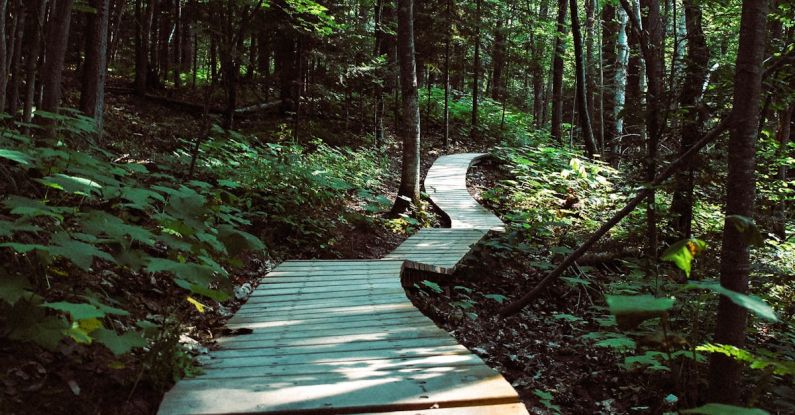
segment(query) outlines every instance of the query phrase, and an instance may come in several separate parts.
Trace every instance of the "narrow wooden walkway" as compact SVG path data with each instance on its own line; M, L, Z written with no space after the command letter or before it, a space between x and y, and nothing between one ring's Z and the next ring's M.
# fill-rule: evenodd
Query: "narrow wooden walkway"
M500 220L481 207L466 192L465 177L468 167L482 154L461 154L439 158L429 172L424 184L434 203L449 214L452 229L423 229L382 260L287 261L263 278L249 300L228 323L229 329L246 329L247 334L219 338L220 350L213 352L203 374L177 383L166 395L160 407L159 414L259 414L514 415L527 414L515 391L507 381L416 309L407 298L401 283L401 274L409 268L449 274L476 243L490 230L503 229Z

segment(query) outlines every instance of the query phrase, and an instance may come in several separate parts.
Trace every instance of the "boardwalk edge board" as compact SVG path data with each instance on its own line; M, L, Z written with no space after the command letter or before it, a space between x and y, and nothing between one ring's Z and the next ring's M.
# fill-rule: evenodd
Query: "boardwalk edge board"
M432 201L449 219L450 228L422 229L382 259L308 260L286 261L264 276L246 304L226 323L231 332L239 333L218 338L219 349L204 357L205 374L178 382L165 396L157 413L163 415L214 414L268 414L451 415L529 415L515 390L499 373L492 369L414 307L402 287L425 272L451 275L473 247L491 231L504 231L504 224L469 195L466 185L466 170L489 155L482 153L464 153L439 157L427 173L424 186Z

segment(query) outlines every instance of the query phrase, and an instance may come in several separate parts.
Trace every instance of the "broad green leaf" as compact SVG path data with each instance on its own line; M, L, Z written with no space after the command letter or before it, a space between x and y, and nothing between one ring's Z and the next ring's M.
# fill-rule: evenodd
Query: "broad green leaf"
M659 298L649 295L626 296L608 295L606 301L612 314L616 317L616 321L621 329L633 329L645 320L661 316L673 307L674 300L670 298Z
M102 186L95 181L87 178L62 174L55 174L55 175L36 180L47 186L68 192L80 195L90 195L93 193L98 193L102 190Z
M552 317L557 320L561 320L571 322L575 322L582 321L582 319L576 316L570 314L564 313L557 313L552 316Z
M685 239L672 244L663 254L661 258L662 260L672 262L680 269L684 271L687 277L689 278L691 273L692 262L695 256L706 248L706 244L704 241L697 239Z
M71 316L72 321L78 322L76 321L94 318L102 318L107 314L100 310L95 305L83 303L59 302L54 303L46 303L41 305L44 307L67 313Z
M707 343L696 347L696 350L711 353L719 353L738 361L748 364L750 368L761 370L772 368L772 372L777 375L795 375L795 362L788 360L778 360L755 355L745 350L732 345L718 344Z
M434 292L438 294L443 292L443 290L438 284L431 281L425 280L424 280L420 283Z
M112 256L93 245L72 239L65 233L61 232L52 236L51 241L55 244L48 247L50 253L67 259L85 271L89 270L93 262L93 258L99 258L111 262L116 262Z
M150 246L154 244L154 235L148 230L142 226L130 225L117 217L102 211L94 210L82 217L81 224L82 229L95 235L107 235L118 241L123 240L125 236L129 236L131 240L138 241Z
M0 158L2 158L13 161L17 163L25 166L29 166L33 160L30 156L24 153L18 151L6 149L0 149Z
M170 272L179 277L189 281L209 283L212 279L212 270L208 267L192 263L182 263L168 259L158 258L151 258L146 267L147 272Z
M42 231L40 227L32 224L22 223L20 221L12 222L8 221L0 220L0 237L7 237L12 236L16 232L37 232Z
M152 206L151 200L162 202L165 202L165 198L159 193L148 189L132 187L122 187L120 197L130 202L123 206L135 209L145 211L151 208Z
M127 353L134 348L141 348L146 346L147 344L146 340L139 334L131 331L120 335L111 330L101 328L92 333L93 338L98 342L110 349L113 354L117 356Z
M0 275L0 298L12 306L19 300L30 295L31 286L26 278L21 276Z
M685 414L717 415L769 415L769 412L756 408L748 408L716 403L710 403L700 407L686 410L681 410L680 413Z
M764 245L764 240L754 220L748 217L740 215L727 215L725 219L727 225L731 224L735 227L737 231L741 233L746 242L751 245L760 246Z
M605 347L614 349L624 351L634 350L637 346L636 342L630 338L626 337L617 337L615 338L605 339L595 343L595 346L600 347Z
M500 304L504 303L507 299L507 297L503 295L497 294L485 294L484 297L495 301Z
M260 251L265 249L265 245L255 236L249 233L238 230L228 225L222 225L218 227L218 238L226 247L230 254L234 255L238 255L246 251Z
M49 350L54 350L60 341L64 336L64 331L70 327L63 317L51 316L47 316L42 308L32 305L25 301L18 301L9 314L16 317L8 320L10 330L8 337L12 339L24 341L31 341Z
M692 281L688 286L690 287L706 289L725 296L733 302L738 305L769 321L776 322L779 320L773 309L759 297L744 294L733 291L726 288L716 281Z
M64 220L63 213L69 209L57 207L49 206L44 202L14 195L10 195L3 202L4 206L9 209L11 214L27 217L48 216L56 219L60 221Z

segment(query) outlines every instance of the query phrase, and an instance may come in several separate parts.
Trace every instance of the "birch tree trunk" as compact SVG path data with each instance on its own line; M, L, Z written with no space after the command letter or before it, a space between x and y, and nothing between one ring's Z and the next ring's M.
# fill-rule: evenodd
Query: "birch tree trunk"
M627 70L630 50L626 31L628 20L628 16L626 12L623 8L618 8L617 13L618 27L616 41L616 57L614 73L614 102L613 117L615 121L613 134L612 149L611 153L614 155L614 162L617 163L620 158L621 151L621 140L624 134L624 118L623 113L626 100Z

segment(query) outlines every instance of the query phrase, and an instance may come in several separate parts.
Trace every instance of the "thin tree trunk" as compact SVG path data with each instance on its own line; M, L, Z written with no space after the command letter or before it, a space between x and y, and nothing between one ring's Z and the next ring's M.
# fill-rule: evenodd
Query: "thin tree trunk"
M450 79L450 49L452 38L451 4L452 0L446 0L446 27L445 50L444 77L444 147L446 150L449 146L450 141L449 132L449 101Z
M765 48L768 1L743 0L739 42L734 83L733 113L736 119L732 127L728 148L728 174L726 180L726 216L721 250L720 281L723 287L739 293L747 293L750 268L750 256L748 240L731 219L731 215L738 215L753 219L755 192L755 148L759 118L762 76L762 64ZM715 353L710 358L710 383L709 402L736 403L741 395L740 386L742 363L730 357ZM721 295L717 312L714 342L742 348L745 343L747 320L747 309L735 304L726 297Z
M699 105L702 88L707 76L709 60L709 52L702 26L702 15L700 6L693 0L684 0L685 14L687 26L688 48L686 59L686 73L679 101L682 113L680 154L686 152L699 137L703 122ZM689 163L677 173L674 179L674 191L671 206L672 226L681 239L692 237L692 222L694 199L694 183L695 169L693 163Z
M779 160L788 154L788 147L790 142L791 126L795 109L795 103L788 108L779 112L779 124L776 136L778 142L778 146L776 154ZM778 200L775 204L773 218L773 232L782 240L786 240L787 210L787 200ZM788 168L786 164L782 163L778 168L777 177L782 183L786 182L788 174Z
M27 47L28 53L26 60L26 85L25 98L23 112L23 121L29 124L32 120L36 86L36 75L40 52L42 47L41 39L47 6L47 0L39 0L31 3L31 11L34 19L30 22L30 27L31 33L30 38L30 42Z
M403 144L403 151L400 188L392 210L394 215L404 212L413 203L418 206L420 198L420 119L414 42L413 21L413 0L398 0L398 32L398 57L400 68L400 81L402 93L403 119L401 133Z
M602 126L603 134L602 150L605 154L607 159L612 161L614 158L612 147L617 138L615 133L616 81L615 76L617 68L617 40L619 25L616 16L616 10L614 6L610 4L605 4L601 14L602 18L601 58L602 66L602 89L601 93L602 101L601 113L604 121Z
M94 118L98 136L102 136L104 116L104 92L107 73L108 29L109 19L109 0L92 0L92 6L96 9L96 13L92 17L93 22L88 33L89 47L86 53L86 61L84 67L82 88L80 102L80 108L83 113Z
M54 14L51 18L50 28L48 32L45 64L43 69L42 80L44 86L44 90L41 107L45 111L57 113L62 93L62 76L71 20L72 0L58 0L55 6Z
M571 25L574 41L577 83L577 87L576 96L581 130L587 154L589 158L593 158L597 152L595 141L591 124L587 99L588 91L586 81L586 72L583 52L582 37L580 31L579 19L576 0L570 0L571 18Z
M628 19L627 13L624 9L619 7L617 11L618 21L618 27L616 41L616 57L614 73L614 103L613 118L615 122L614 132L613 130L614 137L612 147L613 162L617 165L621 154L621 140L624 134L624 118L623 113L626 100L626 95L628 64L630 50L626 30Z
M472 101L471 124L470 136L474 138L477 133L478 121L478 104L480 84L479 78L480 70L480 36L481 0L476 0L476 15L475 17L476 27L474 51L473 79L472 96Z
M5 112L7 82L8 80L8 49L7 45L8 39L6 36L6 22L8 15L7 11L8 5L8 0L0 0L0 113Z
M551 134L553 139L558 143L562 143L562 133L561 129L563 116L563 73L564 67L563 62L565 51L565 36L566 30L565 25L567 0L558 0L557 31L555 42L555 49L553 61L552 84L552 107Z
M182 20L182 0L174 0L174 14L175 12L174 21L173 51L174 67L174 78L175 88L179 89L181 85L182 59L182 37L183 33Z
M546 89L544 75L544 62L546 46L545 37L534 34L534 27L528 27L531 32L531 36L536 38L527 44L532 48L528 55L532 56L531 69L531 74L533 90L533 115L536 128L540 128L544 125L545 102ZM549 0L542 0L539 7L538 20L543 21L547 20L548 14Z
M26 22L27 11L24 4L20 0L15 3L17 16L15 16L16 34L14 48L14 52L11 63L11 68L10 72L11 78L11 84L9 94L8 109L8 113L15 117L19 106L19 100L20 86L23 75L21 70L23 51L23 44Z
M505 60L506 48L506 37L503 19L503 16L498 16L498 21L495 28L494 37L492 65L491 90L491 99L498 100L502 99L502 94L503 74L506 58Z

